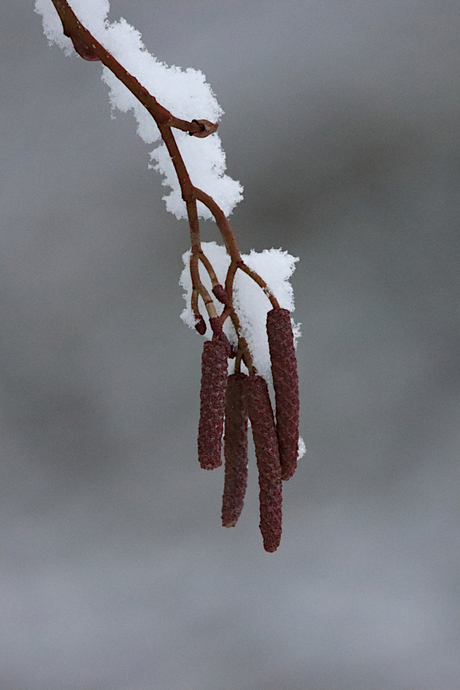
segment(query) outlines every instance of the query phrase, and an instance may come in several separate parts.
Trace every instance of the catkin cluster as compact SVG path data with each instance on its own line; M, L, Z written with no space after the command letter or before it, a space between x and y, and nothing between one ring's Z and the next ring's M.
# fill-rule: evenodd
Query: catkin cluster
M203 336L208 327L199 309L199 298L203 302L213 334L212 339L204 344L202 360L201 400L198 442L199 462L204 469L214 469L222 464L221 447L224 438L225 474L222 513L223 525L229 527L235 525L243 507L247 478L247 437L249 420L251 424L259 475L260 499L260 524L265 550L274 552L280 543L281 531L282 480L290 479L297 467L299 403L297 369L289 310L282 309L265 281L245 263L239 251L234 233L223 211L210 195L193 184L173 133L174 128L200 139L216 133L217 124L204 119L183 120L173 115L104 47L80 21L67 0L51 0L61 20L64 34L70 38L77 53L86 61L101 61L147 110L154 119L175 171L189 222L191 243L190 272L192 291L190 308L195 318L195 329ZM248 345L242 334L239 318L233 303L233 285L237 270L246 274L262 289L273 307L267 317L267 329L276 405L276 420L273 412L266 382L256 371ZM224 285L220 284L214 270L201 245L197 202L203 205L215 220L230 260ZM233 349L222 329L227 318L236 332L237 347ZM211 294L201 280L199 265L204 266L212 285ZM235 360L235 373L228 376L228 358ZM241 361L245 364L249 374L240 373ZM219 315L217 302L224 307Z
M240 372L227 375L229 351L225 343L214 334L213 340L205 342L203 350L198 443L198 455L201 468L214 469L222 464L222 438L224 447L225 475L222 508L222 524L228 528L235 525L242 511L246 489L248 468L248 419L251 425L259 476L260 525L265 551L274 552L279 546L282 529L282 480L287 480L294 474L297 462L299 430L299 397L297 369L290 315L288 310L277 307L267 313L267 329L276 407L276 420L274 415L266 380L254 372L248 375Z

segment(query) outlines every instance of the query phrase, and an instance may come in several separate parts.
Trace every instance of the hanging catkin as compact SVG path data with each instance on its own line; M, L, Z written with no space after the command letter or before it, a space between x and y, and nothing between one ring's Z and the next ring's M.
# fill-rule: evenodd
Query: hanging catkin
M297 367L290 314L288 310L280 308L275 308L267 313L267 330L276 403L276 418L283 480L289 479L295 472L297 465L299 430L299 391Z
M227 382L225 414L224 449L225 465L225 478L222 505L222 524L226 527L231 527L235 525L242 511L247 483L247 469L248 459L247 452L248 444L247 439L248 421L246 405L244 395L244 387L245 381L248 377L242 373L236 373L229 376Z
M248 414L251 424L259 474L260 526L265 550L269 552L275 552L280 543L282 527L282 492L281 469L277 434L267 386L266 382L260 375L247 376L245 383L246 399Z
M214 469L222 465L221 454L221 446L225 405L225 396L227 377L227 354L225 345L218 340L204 342L202 358L202 369L200 399L200 415L198 435L198 458L202 469Z

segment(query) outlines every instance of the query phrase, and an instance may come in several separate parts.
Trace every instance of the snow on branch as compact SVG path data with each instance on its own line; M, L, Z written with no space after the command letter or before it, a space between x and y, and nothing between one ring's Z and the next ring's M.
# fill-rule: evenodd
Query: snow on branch
M111 106L124 112L132 110L137 122L138 133L146 143L160 142L151 154L152 166L164 175L164 184L172 189L165 199L168 210L180 218L187 218L190 230L191 248L184 256L186 267L180 279L187 305L181 318L206 339L203 352L198 454L201 467L211 470L221 465L222 439L224 434L226 473L222 517L224 526L234 526L243 506L246 479L248 418L251 423L259 473L260 497L260 526L266 551L277 550L281 535L281 484L293 475L304 445L298 434L299 420L298 378L294 347L300 331L289 315L294 307L292 289L288 281L297 259L282 251L273 249L242 256L227 217L242 197L242 185L225 174L225 157L217 130L223 112L201 71L166 66L146 50L139 33L123 19L112 23L108 21L109 0L36 0L35 11L42 15L45 35L70 55L75 52L86 61L103 63L102 79L109 86ZM199 217L214 219L224 244L201 243ZM274 415L267 385L273 381L276 407Z
M104 65L102 79L109 86L111 106L123 112L132 111L137 121L137 130L142 139L149 144L160 141L160 133L154 121L161 121L177 129L176 140L192 181L215 199L227 216L242 198L242 186L225 174L226 162L220 139L215 132L223 112L202 72L190 68L183 70L175 66L170 67L161 62L147 51L139 32L122 19L112 23L108 21L109 3L105 0L36 0L36 11L42 14L45 33L49 41L58 44L69 56L74 50L86 60L101 61ZM165 176L164 184L173 190L165 198L168 210L180 218L187 218L186 208L181 196L181 190L166 146L163 142L151 152L153 166ZM206 207L199 203L199 215L207 219L213 216Z

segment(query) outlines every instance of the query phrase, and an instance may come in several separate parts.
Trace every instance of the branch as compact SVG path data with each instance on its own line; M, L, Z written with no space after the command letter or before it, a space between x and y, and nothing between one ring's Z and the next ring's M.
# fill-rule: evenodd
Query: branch
M163 125L175 128L201 138L209 135L217 130L218 125L204 120L193 120L189 122L175 117L165 108L142 86L138 80L125 69L81 23L66 0L51 0L62 22L64 35L70 38L77 53L84 59L90 61L101 61L130 91L134 95L153 117L158 126Z

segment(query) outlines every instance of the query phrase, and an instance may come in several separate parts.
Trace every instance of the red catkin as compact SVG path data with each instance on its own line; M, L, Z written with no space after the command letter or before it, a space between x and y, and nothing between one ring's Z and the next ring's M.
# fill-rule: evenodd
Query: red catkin
M247 376L245 383L245 395L249 419L251 423L258 468L259 472L260 528L263 539L264 549L269 552L275 552L280 543L282 528L282 491L281 470L278 441L272 408L266 382L260 375Z
M240 515L243 507L247 484L248 444L247 438L248 420L244 392L244 387L247 376L242 373L234 373L227 378L225 417L224 447L225 467L225 478L222 505L222 523L225 528L235 526Z
M288 310L280 308L274 308L267 313L267 331L276 404L276 418L283 480L289 479L295 472L297 465L299 430L299 389L297 367L290 314Z
M200 415L198 435L198 457L201 467L209 470L217 468L222 464L221 455L221 447L225 406L225 398L227 378L227 355L225 345L217 340L204 342L202 358L202 371L200 397Z

